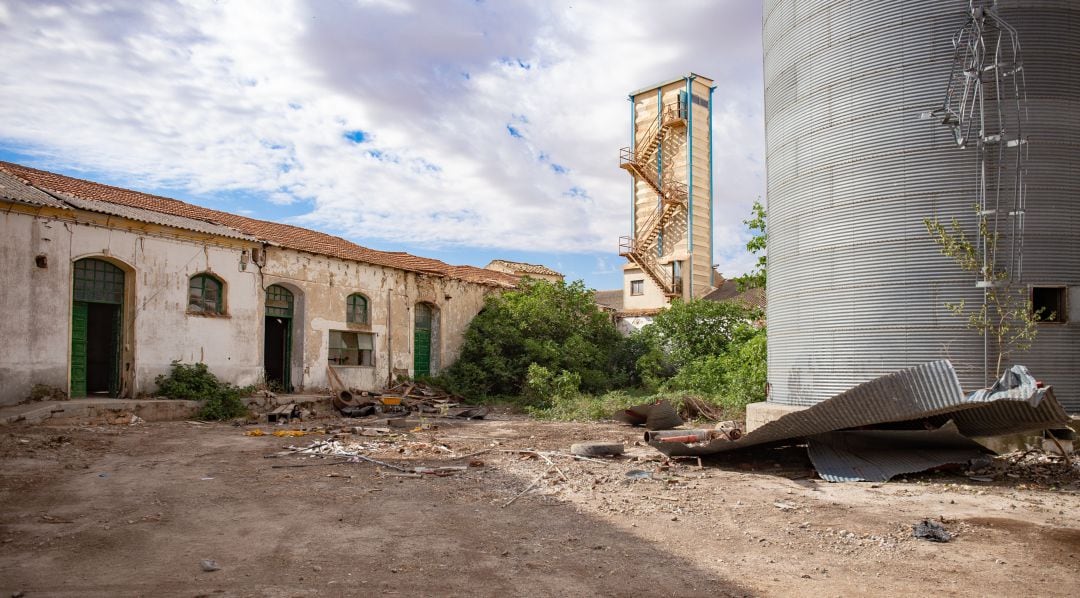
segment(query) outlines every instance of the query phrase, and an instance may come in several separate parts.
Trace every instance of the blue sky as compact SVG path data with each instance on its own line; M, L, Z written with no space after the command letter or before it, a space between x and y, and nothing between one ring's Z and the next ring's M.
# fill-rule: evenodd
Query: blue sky
M407 251L455 263L482 265L495 258L542 263L597 288L618 288L621 283L617 240L629 227L629 175L618 168L618 150L629 138L629 91L691 71L714 78L715 261L727 276L744 272L754 261L742 249L749 235L742 223L754 199L764 194L760 5L752 1L621 2L615 11L608 2L527 2L384 0L281 0L272 11L254 0L129 3L0 0L0 159L172 197L210 207L323 230L378 249Z

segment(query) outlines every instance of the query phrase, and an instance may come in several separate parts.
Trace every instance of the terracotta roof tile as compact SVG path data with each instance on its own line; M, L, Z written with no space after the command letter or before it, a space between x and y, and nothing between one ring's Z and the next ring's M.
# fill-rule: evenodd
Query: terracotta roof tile
M517 276L469 266L453 266L440 261L404 253L373 250L332 235L295 226L251 218L189 204L178 200L103 184L0 161L0 170L25 180L42 191L67 194L86 200L91 200L126 206L223 225L245 234L282 247L343 259L415 272L448 277L474 283L510 288L517 285Z

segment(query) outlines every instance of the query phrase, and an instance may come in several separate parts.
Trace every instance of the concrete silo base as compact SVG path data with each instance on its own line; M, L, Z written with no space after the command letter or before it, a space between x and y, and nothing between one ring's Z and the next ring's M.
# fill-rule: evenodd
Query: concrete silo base
M746 412L746 432L749 432L767 423L775 420L785 415L806 409L806 406L798 406L773 403L765 401L747 405Z

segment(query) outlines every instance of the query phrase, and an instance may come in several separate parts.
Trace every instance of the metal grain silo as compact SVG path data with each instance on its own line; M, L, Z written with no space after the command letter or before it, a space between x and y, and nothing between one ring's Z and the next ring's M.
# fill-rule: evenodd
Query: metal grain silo
M966 389L984 386L984 337L942 307L947 302L983 303L983 291L931 242L923 218L958 219L974 233L977 161L974 149L957 147L951 130L927 115L942 105L954 62L953 37L972 14L968 0L905 0L901 2L801 0L765 0L763 29L769 242L768 307L770 403L810 405L874 377L934 359L951 358ZM1080 63L1080 3L1073 0L1004 0L983 3L1014 28L1022 46L1025 89L1026 187L1022 284L1059 299L1063 322L1039 324L1039 338L1028 352L1013 357L1052 386L1069 411L1080 411Z

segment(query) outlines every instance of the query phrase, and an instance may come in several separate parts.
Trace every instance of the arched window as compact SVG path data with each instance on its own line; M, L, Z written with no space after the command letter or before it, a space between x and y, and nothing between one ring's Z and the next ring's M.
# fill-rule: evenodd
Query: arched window
M188 311L192 313L209 314L223 314L223 285L221 281L208 274L199 274L190 278L189 285L189 294Z
M357 323L364 324L368 323L368 301L366 297L360 294L352 294L347 299L347 306L346 321L349 323Z

